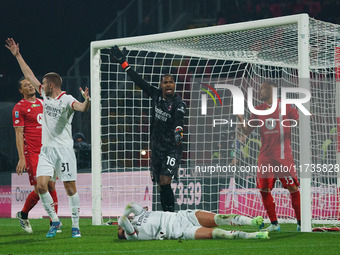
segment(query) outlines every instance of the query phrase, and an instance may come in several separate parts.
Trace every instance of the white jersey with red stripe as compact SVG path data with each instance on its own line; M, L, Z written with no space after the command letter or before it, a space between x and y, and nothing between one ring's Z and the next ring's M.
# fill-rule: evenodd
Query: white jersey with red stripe
M72 129L71 125L74 114L73 103L77 101L74 97L63 92L55 98L47 97L41 86L40 87L40 91L42 96L44 100L43 115L42 132L42 146L49 147L53 147L58 148L66 146L73 148Z
M262 125L260 128L261 143L262 145L260 151L259 158L283 159L292 158L291 139L291 129L292 121L287 120L298 120L299 116L295 105L288 104L286 107L286 115L281 115L281 100L278 100L276 110L272 114L266 115L260 115L252 114L250 121L253 126L258 125L258 126ZM265 102L255 108L258 110L266 110L272 107Z

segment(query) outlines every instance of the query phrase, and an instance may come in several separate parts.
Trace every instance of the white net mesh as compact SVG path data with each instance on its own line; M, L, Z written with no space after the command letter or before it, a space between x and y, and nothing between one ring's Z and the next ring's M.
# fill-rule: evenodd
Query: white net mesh
M176 81L176 91L184 100L188 106L184 134L185 147L178 182L173 182L177 210L190 208L203 209L215 212L236 213L251 216L261 215L267 218L260 195L255 183L256 174L249 172L240 172L240 166L256 166L259 151L261 144L258 129L247 138L236 131L235 125L231 127L229 123L237 120L232 113L232 97L229 90L215 88L215 84L230 84L238 86L246 96L247 87L252 87L254 91L253 105L261 104L258 92L262 81L269 79L275 81L280 87L298 87L298 24L290 24L279 26L162 41L140 44L127 43L118 46L127 48L128 52L127 62L153 86L158 86L162 75L166 73L174 74ZM117 64L111 63L107 49L100 49L101 99L102 166L103 178L103 216L112 216L121 214L124 207L129 201L135 201L154 209L159 209L158 194L149 177L149 130L150 102L140 89L135 86ZM299 166L300 150L310 149L312 156L309 163L329 166L333 166L333 172L325 171L313 173L312 182L313 219L315 223L326 222L337 223L339 218L338 177L336 170L336 139L336 91L334 53L335 48L339 42L339 26L310 19L310 43L311 111L313 115L311 122L311 144L300 148L299 131L297 127L292 129L292 146L295 163ZM272 193L276 203L276 211L280 221L295 219L288 191L277 181ZM228 120L228 124L224 123L213 127L214 119ZM207 102L207 115L202 115L202 100ZM245 117L249 120L250 112L246 107ZM214 88L220 97L220 101L210 87ZM229 165L235 166L231 171Z

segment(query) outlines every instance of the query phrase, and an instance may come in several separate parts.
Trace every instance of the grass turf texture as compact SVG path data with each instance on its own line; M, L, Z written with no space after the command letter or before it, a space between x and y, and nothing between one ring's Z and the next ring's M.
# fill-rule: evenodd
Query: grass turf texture
M231 240L174 240L152 241L129 241L117 239L117 226L91 226L91 219L80 219L81 238L71 238L71 220L67 218L61 219L63 223L62 233L57 233L56 237L50 238L45 237L49 227L49 219L42 219L30 220L34 233L32 234L25 233L21 228L17 219L8 219L0 218L0 254L112 254L116 253L123 254L211 254L271 254L291 254L295 253L302 254L339 254L340 246L340 233L297 233L295 224L281 224L281 232L274 233L270 233L270 240L247 240L243 239ZM237 229L249 232L257 231L255 227L245 226L241 227L227 226L227 230Z

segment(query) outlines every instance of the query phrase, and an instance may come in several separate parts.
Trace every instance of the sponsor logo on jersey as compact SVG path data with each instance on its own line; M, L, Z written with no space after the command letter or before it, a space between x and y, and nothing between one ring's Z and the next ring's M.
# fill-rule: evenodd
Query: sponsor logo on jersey
M19 116L19 111L15 111L15 118L18 118Z
M268 130L273 130L276 126L276 121L272 118L267 119L265 121L265 125Z
M38 107L41 105L39 104L33 104L32 103L31 108Z
M19 120L17 120L16 119L15 124L18 124L19 122Z
M160 120L164 121L164 122L171 118L171 115L170 114L163 111L156 106L155 109L155 117Z
M47 105L45 109L46 114L52 117L55 117L62 114L62 110L58 108L51 106Z

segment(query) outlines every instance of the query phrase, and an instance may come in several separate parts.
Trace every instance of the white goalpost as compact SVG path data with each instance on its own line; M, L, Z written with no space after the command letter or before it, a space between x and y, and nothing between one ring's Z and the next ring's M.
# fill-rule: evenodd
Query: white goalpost
M93 225L103 224L103 219L121 215L127 202L134 201L155 211L160 209L157 187L151 181L149 173L149 159L150 101L133 83L118 65L110 61L109 50L114 45L128 49L127 61L147 82L158 87L162 74L169 73L176 78L176 92L183 98L187 105L184 133L184 151L179 173L179 181L173 181L176 209L202 209L220 213L236 213L249 216L261 215L268 221L256 183L256 172L247 171L257 164L257 158L261 144L258 129L246 138L235 129L236 117L233 113L233 98L230 90L225 89L222 84L237 86L245 96L247 104L247 88L253 88L253 105L260 104L259 89L262 82L269 79L277 82L279 90L290 87L307 89L311 94L311 100L303 106L313 114L312 118L300 112L299 127L292 127L292 148L300 183L301 200L302 232L310 232L314 226L339 226L340 214L339 200L340 180L340 107L339 102L340 54L339 50L340 26L312 19L304 14L269 19L144 36L91 42L91 77L92 191ZM294 212L290 204L289 193L277 181L272 192L275 201L279 222L296 222ZM251 111L245 106L245 118L249 119ZM297 93L289 93L290 98L299 97Z

